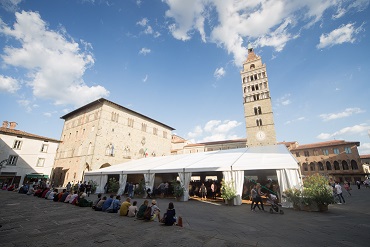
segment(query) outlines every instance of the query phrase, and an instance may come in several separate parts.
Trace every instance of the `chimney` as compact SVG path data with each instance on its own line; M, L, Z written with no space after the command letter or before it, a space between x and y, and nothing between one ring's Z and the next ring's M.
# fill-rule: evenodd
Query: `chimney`
M15 128L17 125L17 123L15 122L10 122L10 127L8 128L12 129L16 129Z
M7 121L3 121L2 127L4 128L8 128L8 126L9 122Z

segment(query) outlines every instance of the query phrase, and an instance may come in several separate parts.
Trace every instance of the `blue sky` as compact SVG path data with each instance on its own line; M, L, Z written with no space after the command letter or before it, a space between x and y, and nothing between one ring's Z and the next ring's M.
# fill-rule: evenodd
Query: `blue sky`
M361 142L360 154L370 154L370 90L369 81L370 75L369 0L262 0L258 1L206 0L125 0L94 0L59 1L3 0L0 4L0 119L18 122L17 129L53 138L60 139L63 123L60 117L74 109L101 97L105 98L171 126L176 129L173 133L196 142L246 138L240 72L242 63L246 58L246 46L250 42L267 67L278 141L297 141L304 144L336 139Z

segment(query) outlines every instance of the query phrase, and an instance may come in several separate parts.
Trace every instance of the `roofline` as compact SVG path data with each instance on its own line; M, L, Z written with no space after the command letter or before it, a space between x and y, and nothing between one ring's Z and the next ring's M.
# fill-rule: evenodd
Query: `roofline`
M4 130L5 128L0 127L0 134L4 134L14 136L28 137L26 138L41 140L54 142L59 143L61 143L61 141L59 140L47 137L41 136L34 134L19 130L15 129L12 129L12 131L8 131Z
M207 142L191 144L189 144L183 147L192 146L202 146L209 145L224 144L240 142L246 142L247 140L247 138L242 138L242 139L226 140L219 141Z
M352 141L337 140L333 140L333 141L322 142L316 143L299 145L298 147L291 149L291 151L307 149L311 149L324 147L337 146L342 145L355 144L356 146L360 146L360 142Z
M77 109L76 109L69 113L59 118L66 120L66 118L67 118L77 113L78 112L95 105L106 102L113 104L130 112L138 115L144 118L155 122L170 129L171 129L171 131L175 130L173 127L169 126L151 118L146 116L142 114L127 108L122 106L118 104L108 100L104 98L99 98L101 99L96 100L81 107Z

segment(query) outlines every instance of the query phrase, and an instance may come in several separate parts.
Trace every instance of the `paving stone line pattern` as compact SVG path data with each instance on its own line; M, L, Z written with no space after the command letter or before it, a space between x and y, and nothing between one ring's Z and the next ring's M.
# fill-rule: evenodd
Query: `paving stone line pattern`
M312 212L301 212L290 209L284 209L284 215L250 211L250 205L244 204L240 206L227 206L223 204L214 204L192 200L185 202L177 202L172 199L157 199L157 204L161 209L163 214L170 201L174 202L177 216L183 216L183 227L174 226L170 227L163 226L157 222L147 222L114 214L94 211L89 208L83 208L64 203L56 202L8 191L0 191L0 247L27 246L111 246L205 246L209 247L228 246L330 246L370 246L370 189L363 188L359 190L352 189L352 196L345 194L346 204L329 206L329 211L324 213ZM140 206L145 199L139 198L134 198ZM91 195L88 199L94 200L97 195ZM267 212L270 206L265 206Z

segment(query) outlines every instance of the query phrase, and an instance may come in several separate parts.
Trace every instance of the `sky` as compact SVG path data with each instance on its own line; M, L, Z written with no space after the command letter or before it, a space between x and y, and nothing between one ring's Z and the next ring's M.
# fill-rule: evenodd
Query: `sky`
M246 138L240 70L247 56L247 47L249 42L266 65L278 141L297 141L300 145L331 140L359 141L359 154L370 154L370 36L370 0L155 0L54 0L0 0L0 121L13 121L18 123L17 129L59 140L64 122L60 117L99 98L105 98L177 129L172 133L194 142L204 142Z

